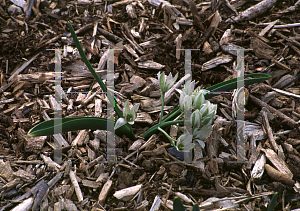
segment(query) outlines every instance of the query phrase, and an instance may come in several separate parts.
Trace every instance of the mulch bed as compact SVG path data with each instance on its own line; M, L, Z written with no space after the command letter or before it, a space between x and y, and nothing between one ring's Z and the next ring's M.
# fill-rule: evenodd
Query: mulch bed
M27 9L26 15L11 2L3 0L0 4L0 197L0 210L10 210L21 203L34 210L171 210L173 197L188 198L184 202L189 210L196 201L202 210L235 210L266 210L274 193L279 192L275 210L295 210L300 207L299 183L300 175L300 139L299 132L300 110L299 98L300 44L299 1L262 1L263 6L257 9L259 1L223 1L199 2L174 0L170 2L158 0L91 1L87 0L69 1L36 1L32 9ZM184 163L170 149L171 145L166 137L159 132L146 140L139 139L135 142L124 136L115 138L119 163L106 163L106 134L102 131L83 130L48 136L28 137L27 132L38 123L54 118L55 110L55 49L61 49L62 90L67 91L62 100L62 117L96 116L106 118L107 98L81 59L69 31L68 20L72 25L90 62L105 82L106 74L107 48L123 49L115 53L115 78L116 102L121 109L128 98L132 104L140 103L137 120L133 127L135 134L140 136L153 125L158 123L160 112L160 93L157 78L158 71L180 75L179 79L185 77L185 58L183 49L192 49L192 79L203 89L218 83L237 77L238 72L236 48L249 49L244 52L245 74L266 73L272 76L269 80L245 87L245 162L236 162L236 136L237 130L234 117L232 94L221 94L209 100L219 106L212 135L206 140L206 147L194 156L198 163ZM166 115L179 105L179 95L175 90L170 96L165 108ZM175 126L165 129L176 138L180 135ZM55 155L61 149L63 154L61 162L56 162ZM178 86L183 89L183 82Z

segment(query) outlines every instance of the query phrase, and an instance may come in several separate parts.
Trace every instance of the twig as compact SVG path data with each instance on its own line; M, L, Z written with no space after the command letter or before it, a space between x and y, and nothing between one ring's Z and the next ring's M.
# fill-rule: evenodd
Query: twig
M280 37L281 38L282 38L291 43L299 47L300 47L300 43L295 40L293 40L285 36L279 32L277 31L275 31L275 35Z
M278 146L274 138L271 127L270 126L266 111L262 111L262 117L264 118L262 118L264 126L267 132L268 137L270 142L273 147L274 150L277 154L278 150Z
M31 62L35 60L40 54L39 52L38 54L37 54L34 56L28 61L24 63L21 67L14 71L8 80L10 82L14 77L16 75L23 71L27 66L31 64Z
M233 20L229 19L225 22L230 22L234 21L235 22L239 22L249 20L254 18L264 13L270 8L278 1L276 0L264 0L255 5L242 12L237 16L232 19Z
M274 29L291 28L294 27L299 27L300 25L300 23L295 23L291 24L279 25L274 25L273 28ZM268 26L268 25L273 23L272 21L271 23L267 23L255 24L255 27L261 27Z
M170 186L170 187L167 193L166 197L164 201L163 206L165 206L169 197L170 193L172 190L172 182Z
M292 119L285 115L281 112L270 106L266 103L260 100L254 96L250 94L249 99L255 103L257 105L262 108L262 107L266 107L268 110L276 115L280 118L281 118L283 123L286 123L289 127L294 128L298 127L298 124Z
M275 88L273 88L271 89L277 92L291 97L300 98L300 95L298 95L288 92Z

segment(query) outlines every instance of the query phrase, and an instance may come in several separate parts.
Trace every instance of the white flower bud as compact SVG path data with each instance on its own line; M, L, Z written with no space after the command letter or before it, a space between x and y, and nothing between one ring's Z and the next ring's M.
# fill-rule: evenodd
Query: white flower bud
M201 119L202 117L200 112L197 108L197 110L195 110L192 114L190 118L191 123L193 128L199 128L201 123Z
M162 93L164 93L168 91L174 84L177 79L178 75L178 72L174 77L173 79L171 72L168 76L166 80L165 78L165 74L164 72L160 73L160 72L156 75L158 75L158 79L160 88Z

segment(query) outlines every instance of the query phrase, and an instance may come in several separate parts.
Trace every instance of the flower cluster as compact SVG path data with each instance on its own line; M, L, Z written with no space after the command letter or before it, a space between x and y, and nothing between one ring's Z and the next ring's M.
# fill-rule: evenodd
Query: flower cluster
M180 103L180 108L182 112L187 111L193 111L190 117L190 121L192 126L192 135L186 132L178 138L176 145L177 150L182 151L188 151L192 149L195 145L193 142L194 140L198 142L203 149L205 146L205 142L204 144L203 139L209 136L211 132L212 126L213 121L214 121L217 109L217 105L215 105L204 99L206 98L203 96L209 92L198 87L194 91L195 81L189 81L185 86L184 90L177 90L180 94L179 105Z
M188 112L192 112L190 117L190 121L192 126L192 133L185 132L176 140L172 138L162 129L159 126L158 129L165 134L170 141L173 146L179 151L189 151L195 147L194 141L197 141L203 149L205 146L205 142L204 144L203 139L207 137L211 134L212 126L213 121L214 121L217 109L217 105L212 104L205 99L204 95L209 91L198 88L194 89L195 85L195 81L188 81L185 86L183 90L176 89L180 94L179 105L182 115L185 111ZM160 87L162 95L162 109L160 121L161 122L163 112L164 100L164 93L168 91L175 82L177 78L177 74L173 79L171 72L166 80L164 72L160 73L159 71L158 78Z

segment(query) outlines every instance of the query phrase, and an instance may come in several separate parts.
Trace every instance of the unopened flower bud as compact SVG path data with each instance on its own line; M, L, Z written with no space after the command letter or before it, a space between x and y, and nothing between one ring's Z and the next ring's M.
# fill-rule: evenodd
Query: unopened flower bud
M156 75L158 75L158 79L160 88L162 93L164 93L168 91L174 84L177 79L178 75L178 72L174 77L173 79L171 72L168 76L166 80L165 78L165 74L164 72L160 73L160 72Z

